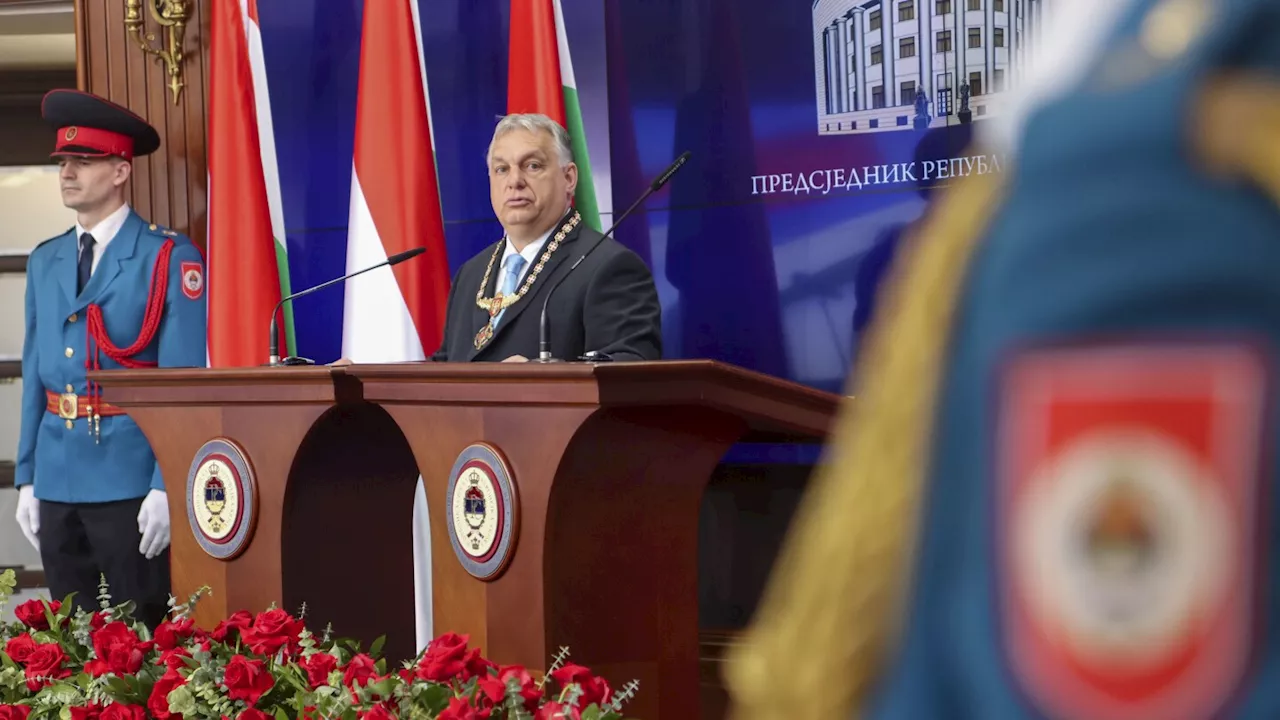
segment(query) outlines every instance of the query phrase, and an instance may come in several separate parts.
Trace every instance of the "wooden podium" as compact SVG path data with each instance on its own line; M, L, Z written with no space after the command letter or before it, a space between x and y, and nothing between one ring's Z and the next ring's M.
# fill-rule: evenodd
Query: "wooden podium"
M616 686L637 678L641 688L627 715L647 719L697 717L699 700L697 576L698 511L707 479L728 448L737 441L821 441L836 412L840 397L712 361L669 361L648 363L450 364L429 363L210 370L164 369L94 373L108 402L125 408L154 446L171 500L173 591L180 599L205 584L213 591L198 607L197 621L207 628L236 609L262 610L272 603L295 612L306 603L309 625L367 641L385 633L387 654L396 661L414 655L412 512L415 482L422 475L431 519L433 633L463 632L495 662L543 669L561 646ZM450 542L451 480L461 453L481 442L504 460L515 497L509 561L497 577L477 579ZM218 437L242 447L255 479L252 525L243 552L223 561L200 546L188 521L187 482L197 450Z

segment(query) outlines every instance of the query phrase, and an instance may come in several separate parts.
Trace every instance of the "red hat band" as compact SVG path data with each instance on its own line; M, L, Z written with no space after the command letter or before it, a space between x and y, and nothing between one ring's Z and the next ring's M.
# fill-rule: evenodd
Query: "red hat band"
M86 150L105 155L117 155L127 160L133 160L134 140L127 135L97 128L78 126L69 126L58 129L56 151L52 154L90 155Z

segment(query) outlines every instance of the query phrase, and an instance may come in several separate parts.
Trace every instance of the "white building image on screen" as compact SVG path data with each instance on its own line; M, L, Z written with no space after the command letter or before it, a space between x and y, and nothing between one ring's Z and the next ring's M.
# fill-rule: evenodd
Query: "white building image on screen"
M1055 0L812 0L819 135L894 131L967 122L991 115L1000 93L1016 82L1029 48L1041 37L1044 5ZM963 94L968 91L968 112L963 112Z

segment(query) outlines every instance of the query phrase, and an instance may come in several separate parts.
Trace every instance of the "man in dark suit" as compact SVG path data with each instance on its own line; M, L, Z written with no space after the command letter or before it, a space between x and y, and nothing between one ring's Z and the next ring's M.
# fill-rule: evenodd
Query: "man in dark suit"
M506 233L503 238L465 263L454 277L448 299L444 339L431 361L523 361L538 357L541 309L549 291L555 287L548 309L550 353L556 358L575 361L590 352L616 360L655 360L661 357L660 305L650 270L636 253L585 225L571 204L578 178L566 129L543 114L507 115L496 127L487 160L493 208Z

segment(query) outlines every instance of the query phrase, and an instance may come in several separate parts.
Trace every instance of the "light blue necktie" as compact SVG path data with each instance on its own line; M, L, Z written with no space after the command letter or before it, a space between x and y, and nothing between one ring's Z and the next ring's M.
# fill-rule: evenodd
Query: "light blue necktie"
M518 253L507 257L504 262L504 272L501 293L504 298L516 293L521 271L526 262L525 258ZM493 320L493 326L495 330L506 311L504 307Z

